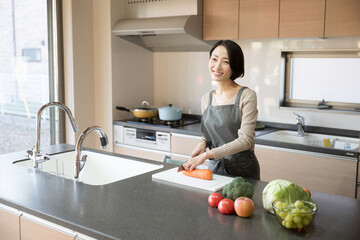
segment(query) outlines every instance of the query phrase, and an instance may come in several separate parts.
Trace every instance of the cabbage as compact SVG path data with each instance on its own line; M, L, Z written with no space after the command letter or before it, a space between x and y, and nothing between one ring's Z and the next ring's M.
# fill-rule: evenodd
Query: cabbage
M267 184L263 191L262 198L263 203L263 207L268 211L273 213L272 204L274 201L279 200L285 202L289 205L299 200L304 200L308 201L313 202L308 193L304 189L297 185L287 180L278 179L274 180Z

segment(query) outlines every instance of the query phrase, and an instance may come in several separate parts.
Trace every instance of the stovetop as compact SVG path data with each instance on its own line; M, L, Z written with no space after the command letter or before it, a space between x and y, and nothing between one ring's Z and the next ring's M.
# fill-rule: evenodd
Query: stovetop
M188 114L182 114L182 119L174 121L165 121L161 120L157 117L151 118L141 119L143 118L135 118L127 120L126 121L126 122L134 124L145 125L161 127L174 128L179 128L185 126L194 124L202 122L201 121L201 116Z

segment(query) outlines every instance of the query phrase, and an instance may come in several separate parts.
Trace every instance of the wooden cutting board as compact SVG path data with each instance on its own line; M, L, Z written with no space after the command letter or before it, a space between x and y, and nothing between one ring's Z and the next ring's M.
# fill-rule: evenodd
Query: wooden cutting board
M152 179L159 180L180 185L206 190L210 192L215 192L222 189L223 188L225 184L230 183L233 179L233 178L215 174L213 176L213 180L204 180L186 176L182 173L181 172L177 172L178 167L167 170L152 175Z

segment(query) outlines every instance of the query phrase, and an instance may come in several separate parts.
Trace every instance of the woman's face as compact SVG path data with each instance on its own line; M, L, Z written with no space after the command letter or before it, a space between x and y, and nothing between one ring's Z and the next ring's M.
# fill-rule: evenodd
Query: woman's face
M229 58L228 55L227 50L224 46L220 45L214 49L211 56L209 60L209 67L210 73L212 80L217 82L221 81L230 80L232 73L230 66Z

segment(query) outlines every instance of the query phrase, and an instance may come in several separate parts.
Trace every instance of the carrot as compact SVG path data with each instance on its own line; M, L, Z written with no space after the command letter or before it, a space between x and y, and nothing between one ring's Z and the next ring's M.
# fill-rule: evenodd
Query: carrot
M182 171L183 174L190 177L198 178L206 180L212 180L213 176L213 172L209 169L195 169L191 171L190 170L186 170Z

